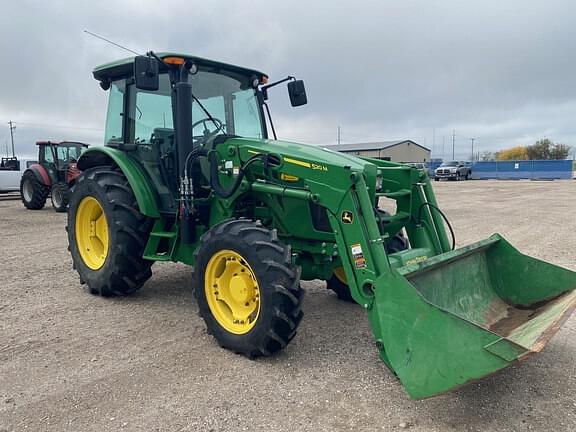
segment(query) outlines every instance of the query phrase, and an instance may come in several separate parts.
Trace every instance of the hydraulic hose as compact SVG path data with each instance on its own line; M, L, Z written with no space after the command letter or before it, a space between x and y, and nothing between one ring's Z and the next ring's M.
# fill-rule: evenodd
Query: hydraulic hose
M221 198L226 199L233 195L239 188L245 174L245 170L249 165L257 160L263 159L267 155L255 155L250 158L240 167L238 176L236 178L233 184L229 189L225 189L221 184L219 179L218 164L218 156L217 152L213 151L208 154L208 158L210 163L210 184L215 193Z
M449 229L451 235L452 241L451 251L455 249L455 242L456 244L455 235L453 229L448 219L444 213L435 205L428 202L423 202L420 206L418 210L418 222L419 224L422 219L422 213L421 215L422 209L426 206L428 206L437 211L441 216L446 223Z

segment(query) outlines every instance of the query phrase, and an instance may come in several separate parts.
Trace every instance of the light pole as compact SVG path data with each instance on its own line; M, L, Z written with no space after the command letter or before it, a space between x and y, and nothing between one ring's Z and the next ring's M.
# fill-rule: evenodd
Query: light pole
M9 124L11 140L12 150L12 157L15 157L15 150L14 145L13 130L17 128L16 127L11 120L7 123Z

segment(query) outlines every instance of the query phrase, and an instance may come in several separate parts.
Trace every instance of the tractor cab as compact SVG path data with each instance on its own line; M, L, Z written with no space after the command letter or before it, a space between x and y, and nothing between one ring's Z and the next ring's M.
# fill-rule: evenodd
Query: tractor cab
M64 141L60 142L46 141L39 141L36 143L39 147L39 154L38 159L40 164L45 166L48 171L49 169L51 176L57 177L68 170L70 164L75 164L84 150L89 145L78 142L72 142Z
M160 53L145 57L129 58L95 68L94 75L104 89L110 89L105 136L105 145L129 152L143 167L154 184L162 211L173 214L178 207L180 185L193 148L213 147L227 138L234 137L257 139L268 139L266 112L274 135L274 131L266 102L268 89L287 80L290 99L295 107L306 103L303 82L290 77L275 83L268 83L268 77L260 71L188 55L168 53Z
M39 147L39 154L38 156L39 164L43 166L47 172L52 185L57 184L70 186L81 172L77 168L76 164L82 153L88 147L87 143L63 141L62 142L44 141L39 141L36 143Z

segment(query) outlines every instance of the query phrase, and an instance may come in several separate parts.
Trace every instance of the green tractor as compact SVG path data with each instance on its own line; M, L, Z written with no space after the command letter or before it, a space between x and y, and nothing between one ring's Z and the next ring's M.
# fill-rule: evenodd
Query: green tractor
M56 212L66 212L68 208L69 191L81 173L77 167L77 161L88 144L66 141L59 142L49 141L38 141L38 162L30 165L23 174L20 183L21 200L26 208L32 210L39 210L44 207L48 196L50 194L52 205Z
M104 146L87 149L77 162L83 172L73 188L68 215L69 246L75 268L91 293L103 296L126 295L136 292L150 277L154 261L177 261L193 266L193 290L207 330L221 346L249 357L269 356L284 348L294 337L302 317L302 280L321 279L342 298L352 299L367 311L379 355L413 398L424 398L451 390L517 362L542 348L576 306L576 273L523 255L498 235L456 250L445 228L450 226L437 204L427 173L406 165L337 153L315 146L277 140L267 103L271 88L286 81L292 107L307 103L303 81L290 77L271 84L263 72L187 55L153 52L97 67L93 75L110 94ZM382 199L394 200L397 211L388 214L378 207Z

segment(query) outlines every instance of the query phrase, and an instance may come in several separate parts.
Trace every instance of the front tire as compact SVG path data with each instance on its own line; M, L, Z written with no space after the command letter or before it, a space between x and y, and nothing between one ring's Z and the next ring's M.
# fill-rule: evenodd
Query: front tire
M127 295L134 293L150 278L152 261L144 260L142 256L151 230L152 221L140 213L134 194L125 176L121 171L102 166L86 170L78 179L71 194L67 227L70 251L74 268L78 271L81 283L86 284L92 294L104 296Z
M40 182L32 171L28 170L22 176L20 184L20 188L21 200L26 208L32 210L37 210L42 209L45 205L49 191L49 187Z
M68 185L64 183L57 183L53 185L51 192L51 200L53 208L57 212L66 212L68 208L69 199L70 191Z
M291 249L279 241L275 232L266 228L260 223L245 219L225 221L213 227L203 235L195 254L195 268L193 274L194 290L201 316L205 322L208 333L213 335L222 347L250 357L269 356L285 347L293 338L303 315L302 310L303 291L300 285L300 269L291 262Z

